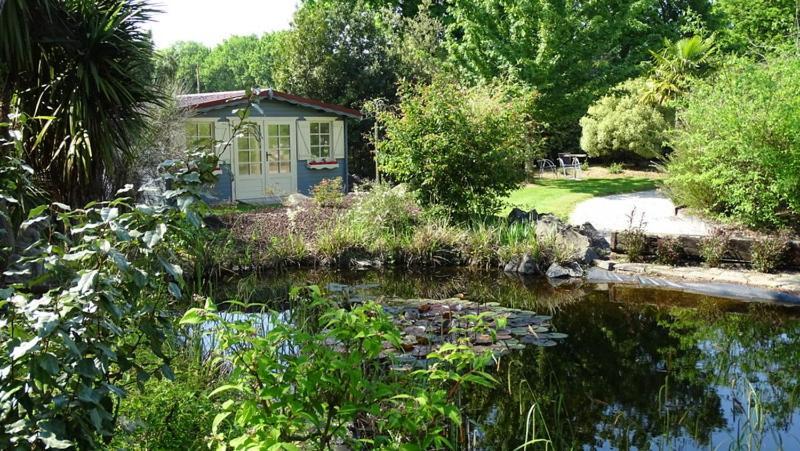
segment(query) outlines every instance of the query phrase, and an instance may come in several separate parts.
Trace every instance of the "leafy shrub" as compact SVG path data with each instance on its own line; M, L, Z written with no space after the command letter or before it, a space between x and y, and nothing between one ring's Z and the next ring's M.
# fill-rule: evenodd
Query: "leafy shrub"
M620 241L628 257L629 261L634 262L639 262L643 261L647 251L648 242L644 227L645 229L644 214L641 215L638 222L636 220L636 208L634 208L628 216L628 226L619 236Z
M679 114L679 126L672 140L675 151L670 157L667 165L668 175L665 184L678 202L719 217L733 219L751 227L772 228L798 225L800 221L800 118L797 112L800 108L800 58L791 54L769 58L763 64L741 59L733 59L710 81L697 83Z
M781 266L783 258L788 248L786 234L777 234L779 235L765 236L753 242L751 249L751 262L752 268L759 272L770 273L775 271Z
M431 85L415 87L402 86L399 112L386 112L378 116L386 129L386 138L378 142L378 159L382 170L398 181L407 183L410 189L418 192L421 203L425 207L438 204L450 208L452 217L463 218L474 214L483 215L494 213L500 205L501 198L525 179L524 162L536 152L541 141L537 125L530 116L536 97L532 92L513 85L502 85L466 88L447 78L437 77Z
M32 210L22 229L38 230L36 240L7 274L20 279L2 290L0 341L1 392L7 397L0 408L0 418L6 427L0 434L0 448L12 448L29 441L39 446L63 448L69 446L92 449L113 435L116 405L124 394L123 383L132 378L142 384L153 376L171 378L173 374L163 348L171 330L170 304L183 297L184 278L182 268L175 263L175 246L187 230L200 226L199 211L203 205L198 196L200 181L216 167L216 155L189 155L196 163L177 163L163 167L173 186L160 206L134 205L128 189L112 201L93 204L81 210L71 210L63 204L44 205ZM154 356L146 366L136 359L137 354ZM37 389L29 389L32 380Z
M341 207L344 201L344 197L343 186L341 177L337 177L332 179L324 179L312 188L312 195L317 204L323 207Z
M622 164L620 163L613 163L609 165L608 170L609 174L611 174L615 175L624 173L624 168Z
M292 297L303 297L299 304L318 312L317 320L288 323L280 319L277 312L267 312L272 329L259 331L256 317L230 317L216 313L213 303L187 311L180 323L198 326L208 321L213 327L200 329L219 338L218 359L231 361L233 370L227 381L212 392L212 396L226 395L235 397L225 402L213 421L211 434L215 443L235 449L327 449L337 442L355 450L367 444L378 449L405 443L416 449L451 447L448 436L453 428L460 425L461 417L454 400L460 388L473 385L494 386L495 380L482 369L492 358L490 353L479 356L466 345L447 343L430 355L428 369L387 375L381 357L391 354L390 349L402 350L401 334L381 305L371 302L346 309L323 297L316 287L293 291Z
M724 229L714 229L711 234L700 240L699 245L699 253L701 257L709 267L719 267L728 250L729 244L729 235Z
M683 256L684 255L682 246L679 239L675 237L661 237L657 240L655 253L656 255L656 261L661 264L670 265L676 265L680 263Z
M611 155L624 152L632 152L645 157L657 157L661 154L670 126L663 110L657 107L641 101L645 82L639 78L625 82L614 89L612 93L601 98L589 107L587 114L580 121L582 131L580 142L581 148L592 156Z
M143 450L184 450L205 448L205 442L218 406L208 398L210 379L207 368L181 361L176 367L176 378L173 382L165 379L153 379L144 384L143 389L132 389L120 405L120 429L111 445L112 449Z

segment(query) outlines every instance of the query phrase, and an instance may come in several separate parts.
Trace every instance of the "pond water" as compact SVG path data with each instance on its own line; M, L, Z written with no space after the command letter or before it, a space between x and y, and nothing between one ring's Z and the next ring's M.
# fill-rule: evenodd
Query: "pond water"
M448 298L459 294L472 301L490 302L552 316L553 330L569 335L552 347L530 347L504 355L494 373L501 383L495 389L464 392L460 400L466 419L463 449L513 450L533 436L548 441L530 445L527 449L722 450L735 449L800 450L800 307L736 301L671 291L602 284L554 288L544 280L529 280L493 273L451 272L416 274L403 273L304 271L241 279L235 288L238 295L260 300L285 301L289 287L305 284L362 286L354 295L411 298Z

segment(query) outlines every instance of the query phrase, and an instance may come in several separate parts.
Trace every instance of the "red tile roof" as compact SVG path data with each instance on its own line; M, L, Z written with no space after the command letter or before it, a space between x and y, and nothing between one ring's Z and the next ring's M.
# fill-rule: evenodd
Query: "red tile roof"
M258 94L263 98L285 102L296 105L324 111L358 119L362 118L361 112L357 110L312 99L281 92L270 89L265 89ZM243 100L245 99L245 90L229 91L192 94L178 96L178 103L181 108L202 109L209 108Z

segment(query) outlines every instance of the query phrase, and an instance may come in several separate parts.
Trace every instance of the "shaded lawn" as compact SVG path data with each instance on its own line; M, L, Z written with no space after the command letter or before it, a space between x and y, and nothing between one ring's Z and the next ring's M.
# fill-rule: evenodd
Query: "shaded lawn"
M552 213L564 219L568 217L578 203L594 197L650 190L657 188L659 181L653 179L637 177L626 177L624 178L594 179L575 180L571 179L552 179L538 180L531 184L512 192L505 201L506 206L501 213L506 216L513 207L518 207L526 210L535 209L541 213Z

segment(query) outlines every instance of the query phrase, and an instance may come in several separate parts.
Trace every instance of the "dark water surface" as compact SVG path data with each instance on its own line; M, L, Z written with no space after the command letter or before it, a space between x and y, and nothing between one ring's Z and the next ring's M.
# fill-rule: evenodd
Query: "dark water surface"
M313 283L324 287L330 284L369 285L356 291L359 296L387 296L407 298L447 298L461 293L469 300L491 302L553 316L554 330L570 335L553 348L530 347L502 357L495 374L501 384L494 389L463 393L461 401L467 419L464 448L498 450L515 449L534 437L545 440L526 449L751 450L800 450L800 308L753 302L743 302L676 292L617 285L589 285L555 288L543 280L525 280L500 274L457 272L417 274L401 273L305 271L243 279L236 286L240 296L281 301L287 296L289 286Z

